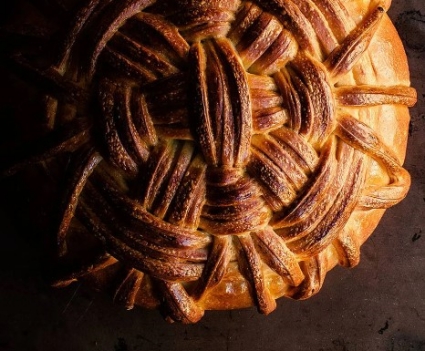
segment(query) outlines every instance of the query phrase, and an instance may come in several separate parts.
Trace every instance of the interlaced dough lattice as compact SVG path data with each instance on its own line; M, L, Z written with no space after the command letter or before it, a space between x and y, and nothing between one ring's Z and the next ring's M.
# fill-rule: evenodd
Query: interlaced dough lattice
M75 226L82 225L102 243L102 253L58 281L58 287L121 264L114 296L131 308L140 300L151 306L161 304L170 321L195 322L221 298L220 308L234 308L255 304L263 314L275 309L277 297L307 298L320 289L326 272L337 262L329 263L331 253L343 265L357 264L360 244L356 231L344 228L355 210L386 209L404 199L411 179L387 145L382 143L365 111L374 106L394 104L412 106L416 100L416 92L408 86L363 84L356 72L372 70L369 57L364 55L385 16L386 2L372 2L361 21L352 18L340 0L259 0L255 1L133 0L87 0L78 2L69 25L58 37L55 59L41 68L20 55L15 58L21 68L47 89L47 114L51 130L34 153L7 171L12 173L28 162L36 162L72 151L72 165L58 233L59 252L65 257L68 253L67 239ZM387 184L369 185L367 178L371 163L379 164L388 177ZM226 293L240 295L239 303L225 303ZM340 84L341 78L352 74L352 85Z

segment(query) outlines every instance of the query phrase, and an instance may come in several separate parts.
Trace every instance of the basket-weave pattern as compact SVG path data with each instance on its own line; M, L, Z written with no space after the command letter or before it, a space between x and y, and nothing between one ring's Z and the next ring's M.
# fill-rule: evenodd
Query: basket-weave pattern
M408 86L375 86L358 81L352 85L338 85L341 78L355 70L371 71L371 63L363 57L385 14L384 3L372 3L363 19L356 23L339 0L192 1L188 0L90 0L79 2L66 29L55 38L56 55L47 68L36 68L22 57L17 58L20 64L52 85L47 98L47 113L51 130L44 157L51 157L66 151L73 151L75 156L58 232L58 243L61 254L67 256L66 242L74 216L103 244L105 253L57 283L63 285L116 264L124 264L128 269L116 288L115 299L123 300L130 309L148 281L171 321L196 322L201 318L213 291L226 282L228 271L238 271L239 279L246 282L253 302L263 314L276 308L275 298L283 295L303 299L319 290L326 272L322 267L328 250L336 251L341 264L354 265L359 254L354 233L345 231L344 227L355 209L389 208L405 197L411 179L387 146L382 143L363 113L368 107L389 104L414 105L416 92ZM374 160L388 173L389 184L365 187L369 164ZM273 290L271 281L278 281L281 288Z

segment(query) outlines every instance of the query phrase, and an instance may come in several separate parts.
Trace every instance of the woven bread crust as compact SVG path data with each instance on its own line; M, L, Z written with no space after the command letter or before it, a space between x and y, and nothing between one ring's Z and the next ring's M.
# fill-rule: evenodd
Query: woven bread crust
M4 173L11 174L29 164L45 160L56 168L64 154L70 160L65 176L67 182L57 234L59 259L69 270L54 283L63 287L77 280L86 280L99 287L113 289L114 298L127 306L160 307L170 321L196 323L206 310L243 308L254 305L265 315L274 310L279 296L306 299L320 290L327 272L337 264L350 267L358 264L361 244L371 235L385 210L402 200L409 189L410 176L402 166L405 154L409 120L408 107L416 103L416 92L410 86L406 55L396 31L386 14L390 1L288 0L227 1L151 0L87 0L63 7L69 25L50 36L47 45L51 49L41 65L20 54L14 61L46 91L47 136L39 142L38 152L11 163Z

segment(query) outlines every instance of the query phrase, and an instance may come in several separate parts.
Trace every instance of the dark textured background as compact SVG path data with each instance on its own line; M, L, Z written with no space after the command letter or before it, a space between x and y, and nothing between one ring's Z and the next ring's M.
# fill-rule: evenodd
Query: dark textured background
M9 203L1 194L0 221L0 351L97 351L163 350L218 351L251 350L274 351L282 350L343 351L381 350L399 351L425 350L425 119L425 2L421 0L394 0L390 14L396 25L405 44L411 68L412 84L418 91L419 102L411 111L412 118L406 166L413 178L412 188L406 200L387 212L375 233L363 247L361 263L353 269L336 268L330 272L320 293L308 301L296 302L286 299L279 299L277 310L267 317L258 314L254 308L240 311L210 312L196 325L189 326L165 324L158 312L141 310L125 311L122 307L113 304L108 296L88 290L78 284L59 290L50 289L42 279L39 233L26 230L9 215ZM8 193L13 184L6 179L0 187L4 194ZM4 119L8 112L2 109L0 115Z

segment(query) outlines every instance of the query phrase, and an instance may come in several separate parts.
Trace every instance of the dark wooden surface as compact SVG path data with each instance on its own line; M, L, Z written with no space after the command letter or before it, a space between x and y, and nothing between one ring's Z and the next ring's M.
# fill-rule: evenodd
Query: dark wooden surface
M22 226L7 215L8 204L3 200L0 215L0 350L9 351L104 351L162 350L213 351L259 350L266 351L352 351L375 350L404 351L425 350L425 95L425 2L421 0L394 0L390 15L395 22L405 44L411 68L412 82L418 92L419 102L411 111L412 120L406 166L413 178L412 188L406 200L388 211L370 240L363 246L361 263L354 269L337 268L330 272L320 293L308 301L296 302L285 299L278 300L278 309L268 317L257 314L254 308L240 311L208 312L200 323L192 326L170 325L164 322L158 312L138 309L127 311L111 302L109 296L91 291L77 284L61 290L51 289L43 280L41 270L41 251L37 232L22 231ZM13 185L7 181L2 183L3 192ZM7 115L7 111L1 110L2 118Z

